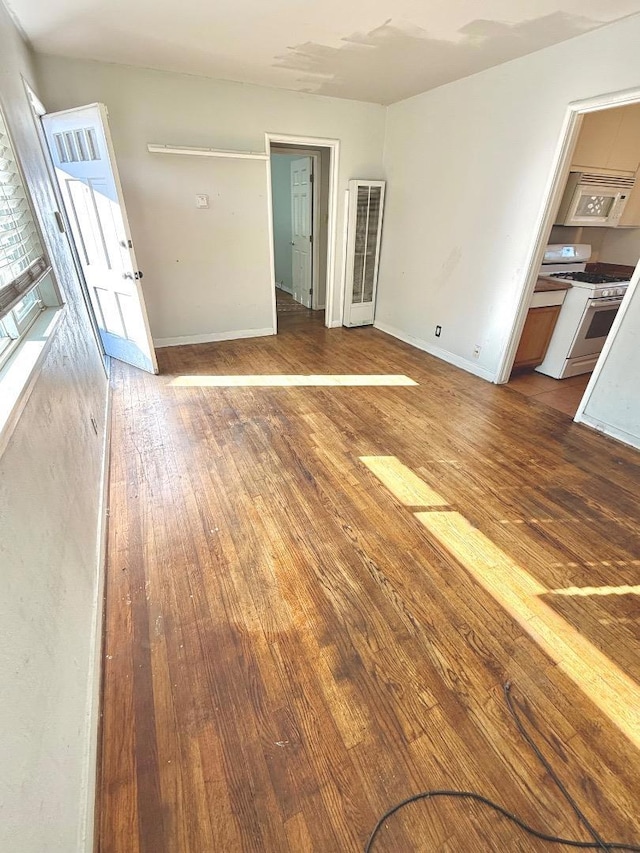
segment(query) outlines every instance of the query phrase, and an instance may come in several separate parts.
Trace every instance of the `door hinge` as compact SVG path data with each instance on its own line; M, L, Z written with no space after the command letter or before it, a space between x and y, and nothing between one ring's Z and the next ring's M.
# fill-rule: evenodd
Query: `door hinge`
M312 171L310 174L310 183L313 183L314 181L314 174Z
M54 215L58 229L61 234L64 234L66 229L64 223L61 213L58 211L54 211Z
M309 241L312 242L313 242L313 236L311 233L309 236Z

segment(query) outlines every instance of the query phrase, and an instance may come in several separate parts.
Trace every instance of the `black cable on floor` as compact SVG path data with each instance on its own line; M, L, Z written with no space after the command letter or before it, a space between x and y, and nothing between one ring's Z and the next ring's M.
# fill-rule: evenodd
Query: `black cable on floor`
M529 834L544 841L579 848L598 849L608 851L617 850L640 851L640 845L604 841L570 794L542 752L524 726L511 697L511 685L508 681L504 686L504 692L506 704L520 734L543 766L575 813L578 820L592 836L593 841L581 841L562 837L540 831L528 825L515 814L481 794L474 792L440 789L424 791L408 797L387 810L377 822L364 848L365 853L370 853L374 841L378 832L386 820L408 804L421 800L433 799L438 797L468 799L478 802L492 809L507 818Z

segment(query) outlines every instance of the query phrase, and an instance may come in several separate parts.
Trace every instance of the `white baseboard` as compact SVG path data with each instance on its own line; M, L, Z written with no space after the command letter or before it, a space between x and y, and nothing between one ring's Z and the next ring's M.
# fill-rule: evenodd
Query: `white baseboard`
M583 413L580 417L576 418L576 423L581 423L603 434L620 441L637 449L640 449L640 437L637 436L593 418Z
M382 322L376 320L373 325L376 328L398 339L432 355L446 362L464 370L485 380L491 382L495 382L495 374L476 363L433 345L421 339L406 333L401 330Z
M260 329L238 330L208 333L204 334L163 338L154 338L153 343L156 348L194 344L216 342L247 338L266 336L274 334L274 329L271 327Z
M343 323L339 320L331 320L325 325L330 328L334 328L341 327Z
M111 439L112 389L110 375L107 380L107 392L105 406L105 429L102 452L102 464L97 531L97 553L96 588L89 657L89 672L86 715L86 751L82 789L84 800L82 806L83 811L80 824L78 850L84 853L90 853L94 850L95 812L99 746L98 740L100 728L103 642L103 622L108 528L109 474Z

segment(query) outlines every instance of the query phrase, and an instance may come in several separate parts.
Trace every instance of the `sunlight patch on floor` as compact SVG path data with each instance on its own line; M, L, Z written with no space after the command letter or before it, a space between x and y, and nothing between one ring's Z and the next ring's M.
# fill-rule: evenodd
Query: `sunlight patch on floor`
M364 456L359 459L399 501L406 506L418 507L447 506L448 502L432 489L418 476L395 456Z
M403 505L414 508L412 514L426 529L507 612L555 663L636 746L640 748L640 686L592 643L541 598L546 595L619 595L640 593L639 586L601 587L575 587L553 590L548 589L524 568L513 560L460 513L448 507L447 501L435 491L395 456L370 456L359 459ZM418 506L431 511L415 511Z
M539 597L550 592L524 569L512 560L479 530L458 512L425 512L414 515L518 623L561 669L590 699L636 746L640 748L640 687L610 659Z
M336 386L340 387L359 386L418 386L417 382L405 375L351 375L325 374L317 375L275 374L273 375L187 375L174 378L168 384L175 387L279 387Z
M572 587L561 589L552 589L548 591L552 594L563 596L575 596L579 597L598 596L621 595L640 595L640 585L631 586L629 585L622 585L618 586L586 587Z

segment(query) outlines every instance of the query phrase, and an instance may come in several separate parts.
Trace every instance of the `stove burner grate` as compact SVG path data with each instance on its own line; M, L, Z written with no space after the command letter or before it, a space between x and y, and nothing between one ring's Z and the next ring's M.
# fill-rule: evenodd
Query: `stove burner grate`
M564 273L553 273L551 277L555 278L578 281L593 284L603 284L619 282L628 282L628 277L617 275L597 273L579 272L566 272Z

